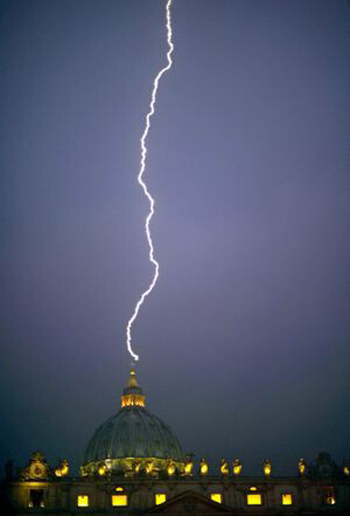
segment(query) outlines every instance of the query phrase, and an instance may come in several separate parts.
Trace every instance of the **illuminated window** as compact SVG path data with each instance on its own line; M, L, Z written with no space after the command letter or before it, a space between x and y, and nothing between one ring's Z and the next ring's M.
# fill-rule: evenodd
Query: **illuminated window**
M78 495L77 500L77 506L80 507L89 507L89 496L87 495Z
M333 487L328 486L323 489L323 503L327 505L335 505L336 501L335 496L334 487Z
M222 494L220 493L212 493L210 496L212 501L219 503L222 503Z
M29 501L28 506L32 508L43 508L44 506L44 490L42 489L31 489L29 493Z
M248 494L247 495L247 505L261 505L261 495L257 493L251 494L252 493Z
M128 504L128 500L127 495L123 494L119 494L115 495L112 495L112 506L117 507L123 506L127 506Z
M282 505L292 505L293 501L292 500L292 494L287 493L283 493L285 494L282 494Z
M166 494L162 493L158 493L156 494L155 495L155 504L158 505L162 504L162 503L166 502Z

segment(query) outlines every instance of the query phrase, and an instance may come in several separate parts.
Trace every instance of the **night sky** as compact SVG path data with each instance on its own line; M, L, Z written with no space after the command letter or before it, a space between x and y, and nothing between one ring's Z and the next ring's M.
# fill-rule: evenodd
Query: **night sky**
M134 348L140 355L137 374L147 396L149 409L170 425L185 450L207 458L212 473L222 457L242 460L244 474L260 473L264 458L272 459L275 474L296 474L298 458L313 461L320 451L328 451L339 463L350 457L349 244L350 187L348 171L349 55L349 4L344 0L173 0L174 66L161 82L148 145L146 179L158 205L151 228L161 268L159 282L143 308L133 330ZM166 62L165 2L157 0L2 0L0 6L1 285L0 462L12 457L22 467L34 450L41 449L52 465L65 456L78 468L86 445L95 428L119 408L121 391L128 378L131 359L125 347L125 326L139 296L153 278L143 226L149 205L136 181L140 157L140 141L154 76Z

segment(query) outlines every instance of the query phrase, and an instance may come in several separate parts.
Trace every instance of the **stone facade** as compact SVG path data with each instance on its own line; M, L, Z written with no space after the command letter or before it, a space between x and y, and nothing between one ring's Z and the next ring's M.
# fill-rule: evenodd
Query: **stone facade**
M193 516L222 514L224 512L239 515L251 514L255 515L300 514L314 515L319 514L350 515L350 477L345 473L346 467L341 470L327 454L321 454L315 463L308 468L307 474L296 477L252 477L225 475L215 476L205 475L181 476L150 478L144 473L128 478L111 474L103 477L57 477L54 471L50 469L43 457L36 454L16 478L6 478L2 484L2 514L16 514L27 515L40 513L52 516L78 514L84 515L129 514L142 513L146 515L156 512L164 514Z
M120 410L97 429L90 440L80 470L80 476L71 477L69 463L65 459L55 468L51 468L40 451L33 453L26 467L15 474L9 462L6 468L6 474L0 489L1 516L43 514L47 516L124 514L128 515L161 513L165 515L214 516L225 513L236 515L272 515L288 514L350 516L350 464L337 465L327 453L321 453L314 464L309 465L301 458L298 464L298 477L273 477L273 466L269 460L265 460L260 477L242 476L242 465L237 458L230 467L226 460L222 459L217 476L209 475L209 468L205 458L200 459L199 465L195 468L191 456L184 455L180 444L170 428L146 409L146 399L137 381L135 370L132 366L129 382L123 391Z

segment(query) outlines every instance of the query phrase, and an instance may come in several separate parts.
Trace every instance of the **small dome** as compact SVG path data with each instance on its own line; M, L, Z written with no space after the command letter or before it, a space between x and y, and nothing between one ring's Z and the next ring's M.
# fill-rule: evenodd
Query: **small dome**
M181 464L184 463L184 455L179 442L168 426L146 408L146 399L137 381L135 371L132 367L129 381L121 397L121 408L118 413L106 420L94 433L85 451L83 471L90 473L98 470L99 465L103 460L111 470L117 470L122 465L124 469L127 458L129 468L133 468L140 460L143 464L147 460L155 460L158 469L165 467L166 461L174 461L181 469Z

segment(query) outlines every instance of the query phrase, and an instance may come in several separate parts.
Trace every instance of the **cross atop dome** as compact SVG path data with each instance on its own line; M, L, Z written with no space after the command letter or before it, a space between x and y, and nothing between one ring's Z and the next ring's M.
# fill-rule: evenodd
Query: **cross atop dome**
M146 407L146 398L143 393L143 391L138 382L136 376L135 366L133 362L131 365L130 376L128 383L124 389L123 388L123 393L121 399L121 406L122 408L134 406L142 407Z

